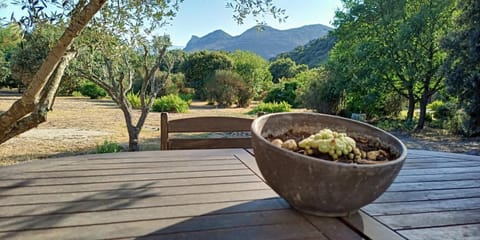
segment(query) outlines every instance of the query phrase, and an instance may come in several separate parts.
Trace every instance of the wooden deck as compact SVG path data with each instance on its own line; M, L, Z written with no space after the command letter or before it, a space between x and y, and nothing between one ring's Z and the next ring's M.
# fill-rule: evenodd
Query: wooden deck
M37 161L0 169L0 239L333 239L480 239L480 156L410 150L408 159L399 176L389 190L373 203L363 208L361 212L348 218L329 218L315 217L298 213L264 183L253 158L248 151L241 149L222 150L189 150L92 155Z

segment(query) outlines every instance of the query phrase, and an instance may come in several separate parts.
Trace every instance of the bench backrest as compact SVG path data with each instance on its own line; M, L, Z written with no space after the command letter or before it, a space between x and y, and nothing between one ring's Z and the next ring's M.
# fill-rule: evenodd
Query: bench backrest
M198 149L221 148L251 148L251 144L250 129L253 119L245 118L220 116L198 117L168 120L168 113L161 113L161 150L176 149ZM236 134L231 134L227 137L205 137L201 138L197 137L182 136L181 138L175 138L170 136L171 133L234 133Z

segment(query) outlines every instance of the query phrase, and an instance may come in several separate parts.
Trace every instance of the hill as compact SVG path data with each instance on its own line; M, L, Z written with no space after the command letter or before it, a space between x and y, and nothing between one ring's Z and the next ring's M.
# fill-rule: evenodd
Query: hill
M232 36L221 30L217 30L202 37L193 36L187 44L184 50L190 52L202 50L223 50L232 52L236 50L243 50L253 52L267 59L272 58L283 52L292 51L295 47L303 45L314 39L316 39L327 35L332 28L319 24L307 25L302 27L284 30L280 30L267 26L263 26L259 31L259 27L253 27L247 30L243 33L237 36Z
M311 68L319 65L326 62L329 56L329 52L333 47L335 43L335 39L332 35L328 35L311 41L305 45L296 47L295 49L289 52L282 53L275 57L275 59L289 57L298 64L306 64Z

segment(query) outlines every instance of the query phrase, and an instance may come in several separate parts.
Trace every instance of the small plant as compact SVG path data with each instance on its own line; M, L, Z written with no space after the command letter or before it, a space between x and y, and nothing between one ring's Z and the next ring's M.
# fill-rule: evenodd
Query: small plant
M189 107L188 102L187 102L178 96L179 95L169 94L171 95L163 96L160 98L155 100L152 107L152 111L155 112L170 112L183 113L188 111Z
M193 90L192 92L180 93L179 92L178 96L185 101L190 104L195 95Z
M284 101L278 103L276 102L270 102L268 103L262 102L249 112L249 114L255 114L259 112L271 113L280 112L290 112L291 110L291 105Z
M92 82L88 82L83 83L80 88L80 93L84 96L90 97L92 99L96 99L104 97L108 96L107 95L107 93L101 88L96 84Z
M386 131L401 131L410 132L414 130L415 126L415 121L408 121L396 119L385 119L374 123L375 126L382 129Z
M96 152L99 153L114 153L122 151L122 147L117 143L108 141L109 140L106 140L102 143L104 144L98 145L96 147Z
M72 91L72 96L75 97L79 97L84 96L78 91L74 91L73 93Z
M141 103L140 96L137 94L135 94L131 92L127 94L127 98L131 105L133 109L140 109L141 107Z

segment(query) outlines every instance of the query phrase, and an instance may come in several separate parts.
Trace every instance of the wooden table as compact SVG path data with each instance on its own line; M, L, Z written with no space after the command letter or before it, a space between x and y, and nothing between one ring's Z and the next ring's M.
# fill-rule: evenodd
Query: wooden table
M199 150L165 151L91 155L36 161L0 169L0 239L331 239L480 239L480 157L464 155L411 150L407 161L399 176L389 190L375 202L363 208L361 212L348 218L333 218L315 217L298 213L264 183L252 155L245 149L227 149L223 150Z

